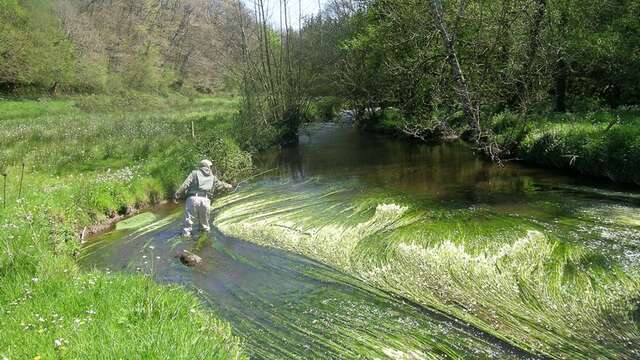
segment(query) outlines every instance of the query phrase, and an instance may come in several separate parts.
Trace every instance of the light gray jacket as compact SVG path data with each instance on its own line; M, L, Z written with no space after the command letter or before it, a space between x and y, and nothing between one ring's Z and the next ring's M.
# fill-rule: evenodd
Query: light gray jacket
M195 196L195 195L204 196L212 195L216 190L231 186L230 185L220 180L214 175L212 173L210 169L206 167L201 168L193 171L186 179L177 191L174 196L176 199L181 198L186 195L186 197Z

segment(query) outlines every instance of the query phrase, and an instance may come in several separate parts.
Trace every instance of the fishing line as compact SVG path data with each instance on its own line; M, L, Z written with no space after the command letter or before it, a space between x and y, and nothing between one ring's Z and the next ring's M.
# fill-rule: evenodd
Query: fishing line
M241 184L248 182L248 181L258 177L274 171L278 169L277 167L276 167L254 175L247 178L237 183L235 188L234 189L231 193L232 193L236 192L239 188Z

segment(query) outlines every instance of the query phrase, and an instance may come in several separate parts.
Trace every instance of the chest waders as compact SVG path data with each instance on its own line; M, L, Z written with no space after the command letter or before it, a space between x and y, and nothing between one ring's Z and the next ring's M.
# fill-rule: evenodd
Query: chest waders
M183 236L190 237L195 220L197 220L203 232L210 233L210 213L211 203L209 196L215 184L215 176L211 174L206 176L201 170L197 170L192 173L194 183L191 184L186 200L185 213L183 232Z

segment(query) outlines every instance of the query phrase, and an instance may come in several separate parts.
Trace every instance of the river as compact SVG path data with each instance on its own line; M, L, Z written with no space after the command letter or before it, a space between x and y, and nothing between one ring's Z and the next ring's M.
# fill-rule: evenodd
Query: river
M179 238L181 208L165 207L131 218L86 244L80 263L86 267L147 273L162 282L178 283L194 289L244 340L252 359L283 359L572 358L639 358L640 352L640 193L556 172L509 163L501 167L479 158L465 143L419 144L356 131L347 124L316 124L301 130L299 146L263 153L255 160L262 169L276 169L238 191L215 200L213 239L184 241ZM199 253L204 263L192 269L181 265L174 255L183 248Z

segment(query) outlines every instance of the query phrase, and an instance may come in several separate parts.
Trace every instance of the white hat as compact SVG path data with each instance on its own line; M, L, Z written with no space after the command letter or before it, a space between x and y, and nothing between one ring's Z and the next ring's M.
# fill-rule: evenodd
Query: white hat
M204 167L211 168L213 164L210 160L205 159L200 162L200 167Z

